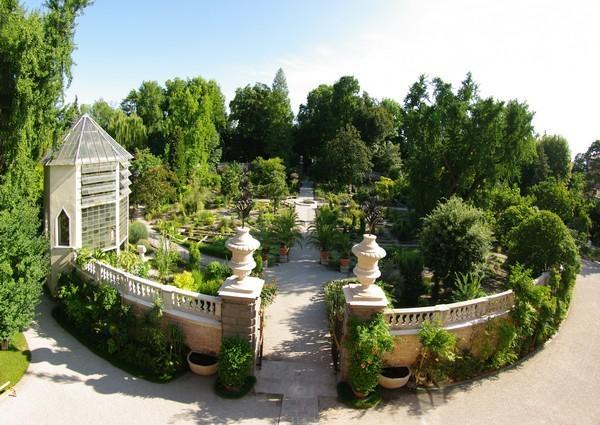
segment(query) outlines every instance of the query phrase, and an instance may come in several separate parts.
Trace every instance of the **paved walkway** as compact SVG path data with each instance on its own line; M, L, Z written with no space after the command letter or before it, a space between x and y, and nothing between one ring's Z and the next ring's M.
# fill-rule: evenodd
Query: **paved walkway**
M335 397L336 376L331 365L330 346L323 294L323 285L333 279L340 279L342 275L319 264L319 251L304 240L302 244L291 249L289 263L281 264L266 270L266 281L274 279L278 282L279 291L274 303L267 308L265 320L264 358L262 369L257 372L257 393L274 394L282 394L281 423L294 423L318 419L318 397ZM313 198L312 187L302 187L295 207L306 236L307 225L314 220L316 203L304 203Z

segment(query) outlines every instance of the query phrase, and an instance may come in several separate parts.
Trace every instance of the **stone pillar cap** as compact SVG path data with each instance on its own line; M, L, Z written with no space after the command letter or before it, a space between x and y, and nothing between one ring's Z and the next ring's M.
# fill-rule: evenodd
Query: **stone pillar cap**
M356 244L352 247L352 253L358 257L361 256L372 258L378 260L383 259L386 255L386 251L376 243L376 236L371 234L364 234L363 239L360 243Z

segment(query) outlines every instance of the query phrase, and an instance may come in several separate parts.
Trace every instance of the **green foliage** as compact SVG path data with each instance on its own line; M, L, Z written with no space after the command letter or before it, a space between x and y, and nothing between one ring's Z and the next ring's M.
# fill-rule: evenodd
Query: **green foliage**
M175 187L177 187L176 178L175 174L162 165L145 170L142 174L135 176L132 185L132 202L145 205L148 211L153 212L157 210L162 206L176 201L176 192Z
M199 293L212 296L217 296L219 290L223 283L223 279L208 279L202 272L198 270L193 270L192 274L194 281L194 286L193 290Z
M0 340L8 338L14 334L22 331L29 325L34 316L35 308L41 295L43 282L48 273L47 239L40 235L40 222L37 209L26 202L21 205L13 207L5 204L0 205ZM0 188L0 192L8 187L5 186Z
M456 358L455 350L456 346L456 336L443 328L439 323L426 321L420 330L418 335L422 346L421 351L417 360L417 367L414 371L414 375L417 383L425 383L429 382L438 383L444 381L448 378L447 371L448 367Z
M250 179L256 196L261 197L268 198L272 200L275 212L277 208L280 200L288 194L288 190L286 182L286 169L282 159L276 158L264 159L260 156L251 163L251 168Z
M382 274L382 279L393 287L394 307L415 307L418 305L419 297L427 291L423 281L422 275L424 263L423 257L419 250L398 249L388 250L388 255L382 262L381 268Z
M242 166L236 162L232 162L224 166L221 174L221 192L226 198L228 202L239 197L240 193L240 185L242 177L243 171Z
M265 308L273 302L278 292L278 286L276 281L272 281L264 284L261 293L261 308Z
M459 197L452 197L447 202L440 204L425 218L420 236L420 243L425 259L425 264L433 270L437 282L443 281L446 282L454 277L456 273L466 273L475 269L483 264L491 246L492 233L487 223L484 212L465 203Z
M241 388L250 373L251 367L251 362L253 356L250 343L244 338L237 336L223 337L218 358L218 376L221 383L225 386L235 390Z
M357 409L364 409L376 407L381 402L382 398L381 391L377 388L364 398L357 398L354 394L350 385L345 382L339 382L336 387L339 400L347 406Z
M226 259L230 258L231 253L225 246L227 238L221 237L217 237L210 243L202 243L199 245L199 249L202 254L219 258Z
M137 376L160 382L171 380L186 368L184 353L187 351L182 333L172 325L168 327L168 335L163 334L159 321L163 311L157 303L140 318L136 318L129 305L122 303L120 296L115 288L107 284L96 284L81 280L75 275L62 275L58 291L58 304L55 316L60 323L95 352L120 367Z
M452 298L454 302L465 301L485 296L486 294L481 285L483 278L481 274L473 271L465 273L458 273L455 278L455 288L453 289Z
M351 387L357 392L365 394L371 393L377 385L379 374L383 365L383 354L392 350L394 345L393 339L389 332L389 328L384 319L382 314L376 314L369 320L363 321L355 317L350 318L348 326L348 339L344 342L348 351L350 364L349 366L350 382Z
M523 170L523 178L525 186L529 186L549 179L560 182L566 182L569 178L571 171L571 155L568 143L566 139L557 135L544 135L538 141L536 147L536 159Z
M535 205L541 209L551 211L558 215L565 223L569 223L573 219L575 206L575 199L567 188L564 183L552 181L545 181L531 188L531 192L535 199Z
M279 69L271 87L261 83L237 89L234 98L230 103L230 121L232 125L231 133L226 145L226 154L229 158L233 158L249 162L260 156L267 158L274 157L279 157L286 161L290 161L293 150L292 130L294 117L290 104L286 80L283 71Z
M195 280L191 272L185 271L175 274L173 277L173 285L181 289L193 291L195 287Z
M509 237L509 249L508 253L509 261L513 264L520 263L527 267L532 269L534 273L539 274L554 267L562 266L573 279L580 268L580 261L575 243L568 229L557 215L549 211L540 211L528 218L510 232Z
M292 208L288 208L275 217L272 226L272 230L275 240L283 247L291 248L302 240L302 235L298 226L299 222L297 212Z
M188 265L189 267L192 271L198 269L200 265L201 254L199 248L199 244L195 242L190 242L189 249Z
M533 137L532 113L526 104L513 100L506 102L491 98L480 98L478 88L471 75L467 75L457 91L453 91L451 85L438 78L428 82L423 75L414 83L405 99L402 132L402 149L406 151L404 164L407 174L413 204L420 215L428 213L440 199L457 195L468 201L479 191L493 186L500 182L514 182L519 177L522 166L530 161L535 153L535 141Z
M352 282L345 280L334 280L329 282L325 285L324 292L326 310L329 332L332 339L332 355L336 371L339 364L339 357L342 341L345 309L346 302L342 287Z
M401 158L400 149L398 145L390 141L384 141L373 144L372 151L373 170L379 172L388 177L392 176L400 171L401 167Z
M361 136L358 130L350 124L348 124L339 130L334 137L325 144L322 155L318 159L313 171L321 181L326 181L339 188L348 185L358 185L362 183L370 172L372 168L372 164L370 160L371 154L365 142L361 140Z
M204 269L204 274L207 279L211 280L215 279L223 281L232 275L232 271L228 264L219 262L217 261L213 261L207 265Z
M140 239L148 239L148 229L144 223L137 221L135 221L129 224L129 243L133 244L137 244Z
M508 284L515 294L515 305L511 311L516 333L515 338L511 343L516 353L520 355L525 355L549 338L556 330L560 320L556 320L557 299L552 296L550 287L538 285L534 285L530 270L526 269L522 265L517 265L512 268Z
M72 53L74 48L75 19L90 2L86 0L58 1L49 1L45 3L43 12L28 12L19 2L10 0L0 2L0 99L0 175L4 175L11 167L19 166L32 167L58 139L69 122L61 122L63 102L63 88L71 82Z
M536 209L524 204L514 205L507 208L500 215L496 225L496 234L500 244L504 247L508 247L511 231L524 221L536 213Z

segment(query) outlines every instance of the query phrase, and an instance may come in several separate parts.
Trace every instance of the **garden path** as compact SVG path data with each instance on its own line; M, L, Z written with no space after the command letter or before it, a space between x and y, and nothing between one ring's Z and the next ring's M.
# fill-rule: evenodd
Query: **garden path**
M290 250L289 261L266 270L265 277L267 281L276 279L279 290L273 304L267 307L265 315L264 346L264 355L262 367L257 373L258 383L255 392L269 394L283 394L281 417L282 422L300 422L318 419L318 398L324 396L335 396L336 377L331 364L331 355L323 292L324 284L333 279L340 279L342 275L319 264L319 250L307 244L306 237L308 227L314 220L316 205L313 201L313 192L311 183L304 182L298 197L295 201L295 209L302 224L303 238L302 244Z

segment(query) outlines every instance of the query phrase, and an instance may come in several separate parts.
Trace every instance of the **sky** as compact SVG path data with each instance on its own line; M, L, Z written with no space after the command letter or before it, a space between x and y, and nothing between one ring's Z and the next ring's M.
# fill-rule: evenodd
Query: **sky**
M535 113L534 124L537 134L561 134L569 141L573 155L585 151L593 141L600 138L600 54L600 2L592 0L491 0L366 0L238 1L228 0L212 1L96 0L79 19L75 39L73 80L67 92L67 100L72 101L76 94L80 103L90 103L101 98L115 106L144 80L165 81L169 79L201 76L218 82L229 104L237 88L257 82L271 83L278 68L283 68L287 78L293 110L306 101L308 92L323 83L331 84L344 75L354 75L371 96L402 101L411 85L422 74L443 79L457 86L468 71L472 73L482 96L526 101ZM41 7L42 0L28 0L23 4L31 10Z

